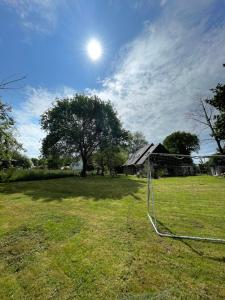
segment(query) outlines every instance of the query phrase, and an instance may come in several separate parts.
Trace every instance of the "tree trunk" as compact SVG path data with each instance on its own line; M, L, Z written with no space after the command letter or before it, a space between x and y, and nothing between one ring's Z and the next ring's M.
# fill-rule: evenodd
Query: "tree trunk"
M104 176L104 163L102 159L101 164L101 176Z
M220 140L215 137L214 137L218 147L218 149L220 153L220 154L224 154L224 151L221 145L221 144Z
M87 168L87 158L86 157L82 157L83 164L83 168L81 174L82 177L86 177L88 175L86 174Z
M104 176L104 164L101 168L101 176Z

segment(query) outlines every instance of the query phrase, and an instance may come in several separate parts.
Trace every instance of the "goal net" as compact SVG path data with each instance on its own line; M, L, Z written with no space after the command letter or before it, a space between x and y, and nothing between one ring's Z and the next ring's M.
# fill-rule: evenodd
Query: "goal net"
M218 155L204 156L193 156L169 154L158 154L154 153L149 156L147 169L148 171L148 188L147 199L148 215L154 229L158 235L167 237L199 240L217 242L225 242L225 156Z

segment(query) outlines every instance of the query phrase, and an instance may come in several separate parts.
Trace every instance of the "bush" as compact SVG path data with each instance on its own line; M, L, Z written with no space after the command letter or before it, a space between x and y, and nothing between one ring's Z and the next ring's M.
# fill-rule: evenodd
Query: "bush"
M51 170L33 169L29 170L11 169L7 169L9 170L0 171L0 182L9 182L22 181L41 180L58 178L69 177L76 175L74 171L68 170Z
M0 182L6 182L10 181L10 179L14 171L13 172L13 168L9 168L11 169L7 169L7 171L1 170L0 173Z
M157 179L162 178L160 177L165 177L167 175L165 169L161 168L157 169L156 169L154 173L154 178Z

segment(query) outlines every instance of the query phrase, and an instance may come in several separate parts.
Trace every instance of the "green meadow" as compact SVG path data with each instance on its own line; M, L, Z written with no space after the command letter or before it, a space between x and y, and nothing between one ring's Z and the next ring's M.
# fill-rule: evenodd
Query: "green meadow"
M225 299L225 244L217 244L196 241L161 238L155 234L147 218L146 200L147 180L131 176L114 178L93 176L86 178L75 177L26 182L0 183L0 299L146 299ZM206 176L176 178L163 178L154 181L155 205L159 229L166 232L225 238L225 179Z

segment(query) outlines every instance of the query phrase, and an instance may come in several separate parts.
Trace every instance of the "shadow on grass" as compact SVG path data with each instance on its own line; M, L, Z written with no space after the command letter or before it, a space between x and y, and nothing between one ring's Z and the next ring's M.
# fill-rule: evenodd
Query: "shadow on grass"
M140 198L134 194L142 187L146 184L138 180L134 180L128 177L123 176L115 178L107 177L99 177L96 176L92 177L82 178L78 177L36 181L20 182L0 184L0 194L10 195L14 194L21 194L28 196L33 200L41 200L46 202L57 201L62 201L71 198L80 197L85 200L92 199L96 201L105 199L112 200L119 200L127 196L134 196L139 199ZM18 195L18 198L22 196Z
M203 250L200 250L200 246L202 243L206 244L206 243L210 244L214 244L215 246L219 244L214 242L208 241L194 241L185 239L175 238L171 238L176 240L182 243L186 246L193 252L199 256L200 256L207 259L219 262L221 262L225 263L225 256L218 257L214 256L207 255ZM170 228L160 221L158 220L156 220L158 225L160 225L161 229L165 230L166 232L171 234L175 234ZM194 243L198 243L198 247L197 247L193 245ZM220 245L223 245L225 249L225 244L220 243Z

